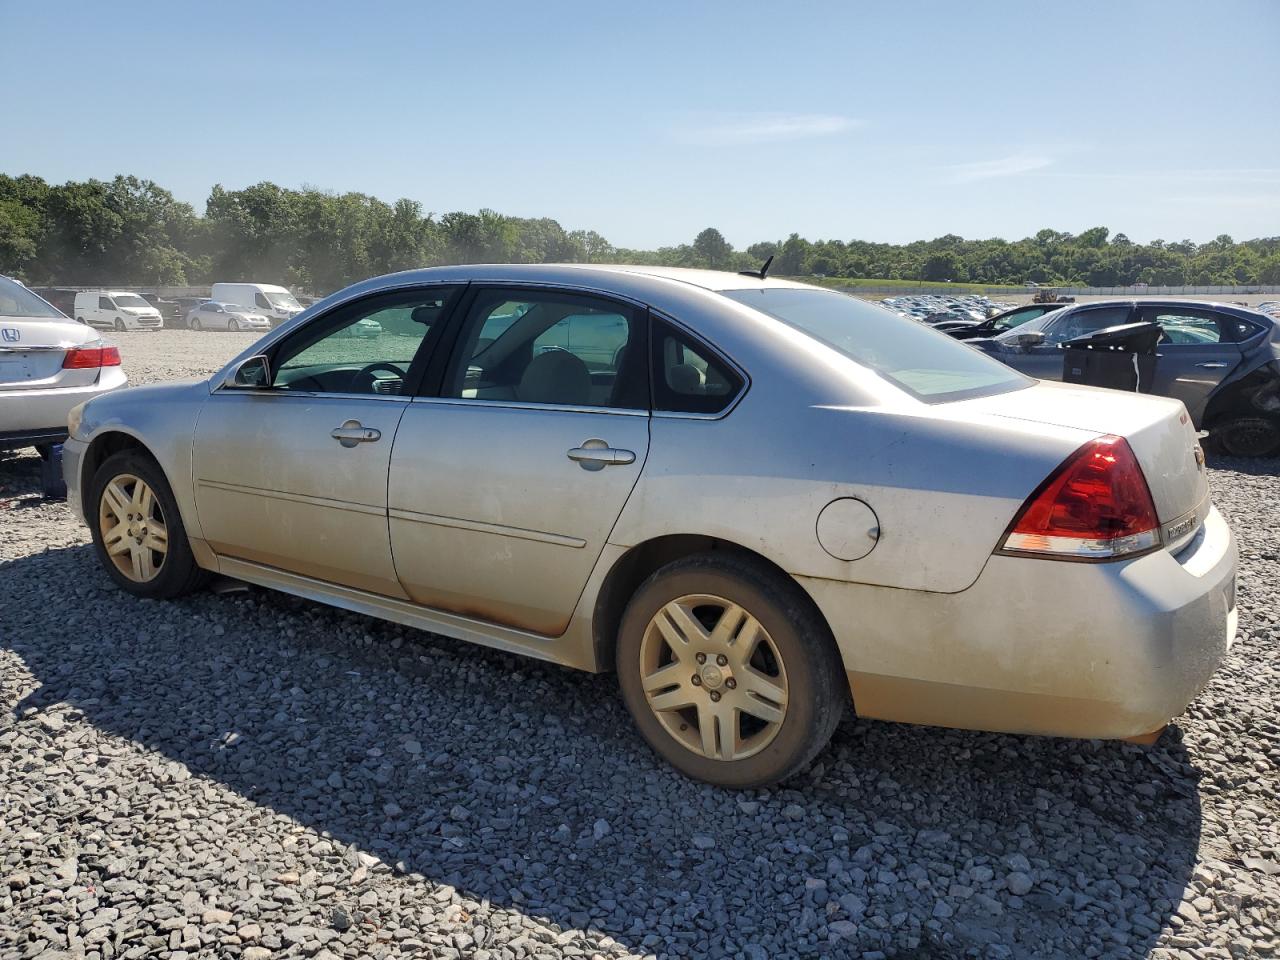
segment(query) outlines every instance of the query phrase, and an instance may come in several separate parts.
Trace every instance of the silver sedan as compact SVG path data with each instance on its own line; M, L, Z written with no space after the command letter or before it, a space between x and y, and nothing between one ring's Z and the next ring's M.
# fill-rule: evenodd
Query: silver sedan
M1203 688L1235 634L1235 541L1211 501L1197 436L1180 401L1034 381L943 334L852 297L793 283L715 272L569 265L454 267L407 272L360 283L318 303L253 346L207 382L141 387L96 399L74 413L63 462L73 504L83 511L107 574L138 597L170 598L200 586L210 571L438 633L591 671L613 670L640 732L656 751L686 774L729 787L767 784L790 777L818 754L849 707L865 717L977 729L1096 738L1152 738Z
M235 332L243 330L248 331L267 331L271 329L271 323L269 317L237 304L210 300L201 303L189 312L186 319L187 326L192 330L219 329Z

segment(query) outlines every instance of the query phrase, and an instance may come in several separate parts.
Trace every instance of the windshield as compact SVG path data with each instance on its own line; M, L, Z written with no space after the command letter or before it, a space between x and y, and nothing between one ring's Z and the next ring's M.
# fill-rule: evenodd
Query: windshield
M31 318L65 320L69 319L55 308L17 282L0 276L0 316L18 318Z
M117 294L112 297L117 307L134 309L139 308L149 308L153 306L141 297L133 294Z
M723 295L782 321L842 353L918 399L935 403L1021 388L1033 382L998 361L942 333L876 305L848 295L819 289L766 288L746 290L723 291Z
M300 308L300 305L291 293L285 292L265 292L265 295L272 304L277 307L296 308Z

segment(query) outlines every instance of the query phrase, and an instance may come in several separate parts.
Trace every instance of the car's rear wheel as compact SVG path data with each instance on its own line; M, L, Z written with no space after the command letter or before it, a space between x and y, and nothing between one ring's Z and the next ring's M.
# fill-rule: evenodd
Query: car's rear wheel
M1275 421L1259 417L1241 417L1226 422L1214 428L1213 435L1221 449L1228 454L1241 457L1266 457L1280 452L1280 424Z
M147 598L173 598L200 586L207 576L195 562L173 494L160 468L150 457L136 451L123 451L108 458L95 472L90 489L90 525L96 551L105 569L115 582L130 593Z
M201 329L201 323L198 317L196 317L191 319L189 325L191 330L195 330L197 331Z
M617 647L617 667L622 695L642 735L659 754L687 775L724 787L747 788L785 780L805 767L827 743L848 701L844 670L830 633L811 603L794 583L749 556L704 554L673 562L652 575L631 599L623 618Z

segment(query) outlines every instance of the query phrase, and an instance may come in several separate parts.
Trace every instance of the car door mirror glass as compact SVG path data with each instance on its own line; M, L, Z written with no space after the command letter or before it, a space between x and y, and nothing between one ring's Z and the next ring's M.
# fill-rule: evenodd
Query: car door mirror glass
M259 355L246 359L237 367L233 377L228 385L237 388L262 389L270 387L271 383L270 366L266 356Z

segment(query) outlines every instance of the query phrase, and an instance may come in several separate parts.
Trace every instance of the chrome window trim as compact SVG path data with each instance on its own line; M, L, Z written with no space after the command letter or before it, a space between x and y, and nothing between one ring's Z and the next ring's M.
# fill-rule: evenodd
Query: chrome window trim
M410 403L438 404L460 406L472 406L486 408L514 409L574 413L581 413L649 417L650 411L631 408L618 408L603 406L592 406L536 403L508 400L488 400L475 398L429 397L418 396L411 399Z
M273 388L236 387L221 384L212 391L212 395L226 394L231 395L244 395L279 398L331 399L348 400L376 400L382 402L394 402L407 403L413 398L398 395L351 393L333 393L318 391L295 391Z
M693 341L704 346L711 354L739 375L742 380L742 386L738 392L721 410L714 413L690 412L652 410L652 416L656 418L688 420L720 420L731 414L750 388L752 381L746 370L722 350L704 336L693 330L687 325L661 311L650 307L651 315L676 329ZM651 378L656 371L650 370ZM651 341L654 331L650 330Z

